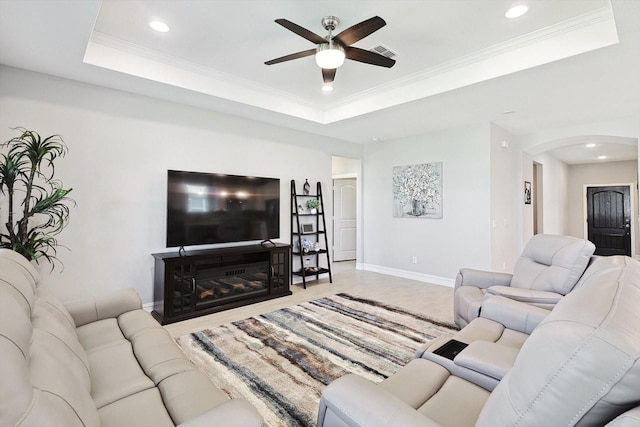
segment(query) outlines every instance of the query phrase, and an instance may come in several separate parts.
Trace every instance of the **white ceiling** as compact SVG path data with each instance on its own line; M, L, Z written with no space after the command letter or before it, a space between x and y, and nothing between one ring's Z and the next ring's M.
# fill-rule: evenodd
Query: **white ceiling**
M640 117L640 0L407 0L367 1L231 0L0 0L0 63L236 115L353 142L368 143L375 139L388 140L450 127L493 122L518 136L583 123ZM333 93L323 94L321 74L311 56L266 67L265 60L312 48L313 44L273 22L277 18L286 18L324 37L325 33L319 22L324 15L336 15L342 20L337 32L378 14L388 25L354 45L367 50L380 43L397 52L396 65L390 69L348 61L337 71ZM512 4L528 2L531 12L520 18L508 21L503 15ZM147 24L152 19L164 20L172 30L163 34L152 31Z

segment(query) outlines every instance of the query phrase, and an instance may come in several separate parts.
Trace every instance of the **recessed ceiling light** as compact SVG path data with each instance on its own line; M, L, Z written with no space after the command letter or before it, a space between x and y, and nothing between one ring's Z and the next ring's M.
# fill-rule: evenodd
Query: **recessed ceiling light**
M593 143L589 143L584 146L587 148L592 148L596 147L597 144Z
M601 155L597 157L597 159L602 160L607 159L607 156L605 155Z
M522 16L527 13L529 9L528 6L524 5L518 5L511 8L505 13L505 17L509 18L510 19L516 18Z
M324 86L323 84L322 91L325 92L330 92L334 90L333 86L329 84L325 84Z
M166 23L159 21L150 21L149 26L154 30L160 32L168 32L170 29Z

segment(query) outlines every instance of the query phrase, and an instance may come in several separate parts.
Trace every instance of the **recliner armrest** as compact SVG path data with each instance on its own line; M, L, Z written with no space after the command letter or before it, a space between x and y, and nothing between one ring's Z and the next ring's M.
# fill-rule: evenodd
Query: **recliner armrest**
M508 286L492 286L487 289L487 293L493 295L503 296L514 300L524 302L530 304L538 304L548 306L552 306L558 303L563 297L563 295L556 292L517 288Z
M501 324L507 328L518 331L529 335L550 312L549 310L501 296L486 294L483 300L480 316Z
M355 374L349 374L334 381L322 391L322 395L318 417L317 427L330 427L334 425L360 426L411 427L417 426L424 427L438 427L439 425L414 409L383 388ZM342 423L335 423L330 420L337 417Z
M130 288L113 292L103 296L98 296L76 301L67 302L64 305L71 315L77 327L93 322L104 319L117 317L126 312L142 308L141 301L136 291Z
M512 368L519 351L519 349L498 344L493 342L485 341L474 341L458 354L454 359L455 364L480 373L487 376L500 380L504 377L508 370Z
M459 271L456 281L455 287L464 286L473 286L484 289L493 286L507 286L511 283L512 275L507 273L501 273L465 268L464 268Z

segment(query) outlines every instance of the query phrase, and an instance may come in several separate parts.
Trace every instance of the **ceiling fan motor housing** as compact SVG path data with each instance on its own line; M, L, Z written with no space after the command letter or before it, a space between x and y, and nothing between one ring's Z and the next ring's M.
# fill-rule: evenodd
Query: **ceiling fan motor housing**
M340 22L338 18L334 16L325 16L321 21L322 26L326 30L330 32L336 29Z

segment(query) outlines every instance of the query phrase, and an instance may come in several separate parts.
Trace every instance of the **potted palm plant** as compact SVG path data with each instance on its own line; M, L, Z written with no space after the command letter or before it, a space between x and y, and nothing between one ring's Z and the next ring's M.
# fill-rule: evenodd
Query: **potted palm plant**
M56 259L56 250L59 245L56 237L68 223L71 205L75 206L75 202L67 196L72 189L64 189L61 182L54 178L54 161L59 157L63 157L68 150L60 134L42 138L37 132L18 127L14 129L21 134L0 145L0 189L0 193L5 200L0 204L7 212L0 212L0 218L3 224L0 228L0 247L11 249L36 262L43 258L53 265Z

